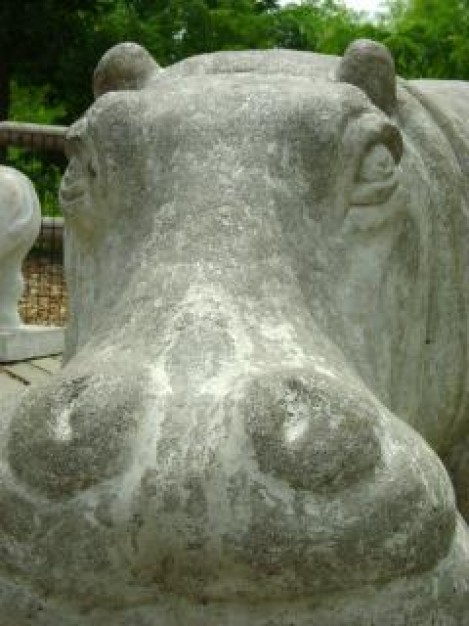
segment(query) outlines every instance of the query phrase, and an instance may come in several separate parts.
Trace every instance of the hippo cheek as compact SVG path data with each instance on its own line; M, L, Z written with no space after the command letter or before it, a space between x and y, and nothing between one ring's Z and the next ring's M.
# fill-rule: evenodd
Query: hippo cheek
M248 432L251 436L256 457L260 471L286 481L294 489L306 490L319 494L332 494L373 473L381 458L381 448L377 430L376 410L370 403L356 394L348 394L346 388L338 388L337 379L293 372L255 381L250 390L246 406Z
M92 371L63 375L55 383L37 389L28 394L11 425L8 446L9 461L15 474L32 488L52 499L64 499L122 471L127 465L130 458L134 431L142 411L140 384L136 376L125 379L117 375L112 376L104 369L99 372Z
M447 553L454 531L454 501L448 479L435 457L418 435L376 404L360 383L350 385L345 376L326 375L309 369L263 375L250 384L243 402L244 421L252 463L245 474L234 476L232 507L235 515L248 502L249 518L236 537L230 536L230 547L263 581L257 588L267 597L274 588L277 595L293 596L391 580L395 577L427 570Z

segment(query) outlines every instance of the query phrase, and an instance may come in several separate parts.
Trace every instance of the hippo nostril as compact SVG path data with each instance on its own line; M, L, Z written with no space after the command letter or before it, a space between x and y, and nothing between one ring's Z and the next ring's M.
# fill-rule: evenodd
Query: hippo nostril
M319 493L337 491L358 480L373 471L382 456L377 430L377 409L357 393L334 381L308 373L293 373L289 376L283 373L258 380L250 388L247 401L247 428L252 440L260 470L287 481L295 488L310 490Z
M11 468L16 476L31 487L52 499L67 498L121 472L129 460L132 447L130 434L136 432L137 423L141 414L141 400L140 387L145 375L135 366L135 376L123 377L112 362L81 366L77 372L63 370L57 381L53 380L47 386L35 388L24 400L11 424L8 442L8 457Z

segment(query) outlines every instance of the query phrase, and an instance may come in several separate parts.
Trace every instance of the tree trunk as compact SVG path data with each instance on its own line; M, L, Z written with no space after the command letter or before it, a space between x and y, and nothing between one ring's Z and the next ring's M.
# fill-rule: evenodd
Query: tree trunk
M0 122L8 119L9 108L10 104L10 84L9 69L5 59L4 55L0 55ZM5 163L6 149L0 146L0 163Z

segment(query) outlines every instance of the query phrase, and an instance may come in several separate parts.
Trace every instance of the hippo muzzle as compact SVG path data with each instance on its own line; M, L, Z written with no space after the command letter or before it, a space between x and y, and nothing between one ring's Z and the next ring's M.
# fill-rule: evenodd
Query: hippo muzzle
M67 269L72 300L64 369L45 385L30 390L4 419L2 496L12 513L0 527L4 571L40 597L52 597L48 623L54 623L56 606L68 606L60 615L85 615L78 624L104 624L118 608L124 623L181 624L286 624L364 624L375 615L389 626L396 615L381 598L394 602L408 593L409 624L424 624L434 614L446 620L466 617L469 573L467 528L458 513L451 480L436 453L449 455L464 431L460 414L465 378L461 330L444 331L433 321L431 343L444 346L438 376L429 367L429 306L433 275L428 263L434 233L428 164L418 151L419 137L403 129L395 101L354 82L351 69L331 58L290 52L213 55L192 59L162 72L140 48L125 43L104 56L95 74L96 103L68 132L69 166L59 192L67 224ZM446 310L451 317L464 306L459 293L447 288ZM402 92L400 107L424 116L413 94ZM443 230L443 239L457 245L454 229ZM366 594L373 587L381 599L374 604ZM450 263L446 284L460 271ZM325 593L336 597L335 608L328 607ZM167 609L177 597L179 616ZM276 602L283 607L270 619L270 609Z

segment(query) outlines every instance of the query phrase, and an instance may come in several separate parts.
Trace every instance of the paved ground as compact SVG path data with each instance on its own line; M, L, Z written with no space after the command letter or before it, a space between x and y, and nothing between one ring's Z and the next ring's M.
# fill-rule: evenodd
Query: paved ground
M61 355L56 356L8 364L4 363L0 363L0 402L8 394L21 392L25 387L38 382L48 377L60 368L61 364Z

